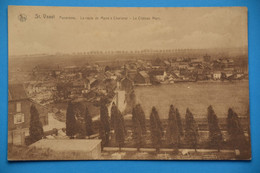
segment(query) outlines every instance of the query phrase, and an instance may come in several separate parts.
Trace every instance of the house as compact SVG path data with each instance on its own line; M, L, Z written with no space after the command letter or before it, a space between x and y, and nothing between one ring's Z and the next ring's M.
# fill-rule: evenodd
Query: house
M98 86L99 82L96 78L92 77L88 77L90 78L87 78L87 83L88 87L86 88L91 89Z
M133 88L133 81L127 77L126 77L122 79L121 79L119 87L120 90L125 90L127 92L132 90Z
M78 70L78 67L76 66L66 66L68 67L64 67L64 70L65 72L74 73Z
M41 92L46 89L43 85L42 83L38 83L33 86L33 91L35 91L37 93Z
M145 71L141 71L137 73L134 79L134 83L139 85L139 84L143 85L147 85L150 84L150 77Z
M49 110L45 107L38 104L34 102L28 98L23 85L21 84L10 84L8 89L8 143L19 145L21 145L25 144L25 136L29 136L30 115L30 108L33 103L36 107L39 113L40 120L43 126L48 125L48 112Z
M224 67L228 67L229 65L228 59L221 59L221 61L220 59L221 63Z
M217 71L213 72L213 78L214 80L218 80L221 79L221 72L220 71Z
M67 80L73 80L77 78L77 74L73 73L69 73L71 74L66 74L65 77Z
M88 86L89 88L89 84L88 80L76 80L78 81L73 81L72 84L72 91L75 91L71 93L75 93L75 92L79 94L84 93L85 93L89 90Z
M168 78L169 83L174 83L174 81L178 80L179 77L175 74L173 73L171 73Z
M188 64L186 63L180 63L178 66L179 69L187 69L188 68Z
M84 89L82 88L87 88L87 84L86 80L85 82L82 80L76 80L78 81L73 81L72 86L74 88L79 88Z
M166 59L164 62L164 65L169 66L172 64L168 61Z
M175 69L177 69L179 65L179 62L171 62L170 66Z
M85 93L83 93L84 97L90 100L92 100L96 98L98 98L98 92L94 90L91 90Z
M197 80L204 80L211 79L207 77L206 71L202 69L198 69L197 72Z
M125 73L127 77L133 81L134 81L135 77L137 74L137 70L126 70L126 73Z
M235 74L234 73L233 71L224 71L225 77L228 78L233 78L231 77Z
M176 62L182 62L184 59L185 58L179 57L176 59Z
M43 91L51 91L56 90L56 83L54 82L49 82L47 83L42 83L42 85L41 86Z
M174 70L173 73L175 75L178 77L180 77L180 70Z
M211 56L207 54L203 56L203 60L206 62L210 62L211 58Z
M202 58L193 58L192 60L191 58L191 63L199 64L203 62L205 60Z
M121 70L115 70L114 73L117 78L117 79L121 78L122 74Z
M229 68L225 68L222 70L227 71L234 72L234 68L232 67L227 67Z
M47 82L49 83L43 83L29 84L27 88L28 93L31 94L35 93L39 93L43 92L56 90L57 86L56 88L56 83L52 82Z
M107 71L104 73L104 77L109 78L107 79L111 79L111 78L113 75L113 73L109 71Z
M158 69L162 66L158 65L154 65L153 64L152 69Z
M151 75L155 77L155 79L159 81L159 82L164 81L166 76L167 76L167 73L163 70L154 70L156 71L153 71L152 70Z
M106 79L101 82L104 84L104 88L102 89L105 89L107 93L112 92L117 88L117 81L113 79Z
M111 79L116 80L117 79L117 75L109 71L106 71L104 75L107 79Z
M26 90L28 94L32 94L36 92L35 87L35 85L38 83L36 81L32 81L26 85Z
M196 70L195 69L195 67L193 66L189 66L188 65L187 70L192 71Z
M55 75L57 75L57 76L61 74L61 70L54 70Z

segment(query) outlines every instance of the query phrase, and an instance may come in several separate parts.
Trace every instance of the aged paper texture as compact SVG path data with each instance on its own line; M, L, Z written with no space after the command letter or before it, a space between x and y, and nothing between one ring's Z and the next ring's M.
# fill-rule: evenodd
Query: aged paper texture
M23 6L8 6L9 65L8 118L8 160L200 160L251 160L249 105L247 8L243 7L151 8L52 7Z

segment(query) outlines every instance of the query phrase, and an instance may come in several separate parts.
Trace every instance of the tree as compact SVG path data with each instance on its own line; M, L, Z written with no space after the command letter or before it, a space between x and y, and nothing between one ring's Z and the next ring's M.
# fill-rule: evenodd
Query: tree
M77 131L76 120L74 114L74 108L72 103L70 102L72 101L69 101L66 114L66 135L70 137L71 138L73 138Z
M198 136L198 128L194 119L193 115L187 107L186 111L185 122L186 122L185 125L185 139L188 144L193 148L195 148L195 152L197 148Z
M151 136L151 140L153 144L153 145L156 149L157 153L158 152L161 145L161 139L163 135L163 130L159 117L158 113L155 107L154 108L153 106L152 111L150 115L150 126Z
M109 121L108 110L105 104L103 102L100 107L100 120L101 124L100 124L102 127L104 135L105 133L105 137L104 146L105 146L109 143L109 139L110 127Z
M177 121L178 129L180 136L183 136L184 135L182 123L181 117L178 109L176 107L176 115Z
M129 94L128 104L130 107L130 109L131 107L130 112L132 108L135 106L136 102L136 97L134 89L132 89Z
M133 124L135 119L137 120L135 121L139 121L141 127L142 133L143 134L147 133L146 132L146 123L145 114L140 104L138 104L133 108L132 112L132 116Z
M142 131L141 126L139 121L133 120L134 121L133 126L133 138L136 144L137 150L139 151L142 145Z
M44 134L42 124L40 120L38 111L36 107L34 106L36 105L32 105L30 109L30 122L29 133L31 142L33 143L41 139L42 139L42 138Z
M105 140L107 140L106 137L105 130L102 123L101 122L100 120L99 122L99 137L101 140L101 148L103 151L103 147L107 144L105 143L109 143Z
M243 149L243 147L247 146L246 143L246 141L243 129L241 125L237 114L236 114L230 107L228 111L227 126L227 130L229 135L229 139L232 145L235 149L237 148L241 150Z
M85 118L84 116L85 120L85 125L86 131L86 135L89 136L93 134L92 123L92 118L89 112L87 107L86 106L85 113Z
M145 116L143 111L140 105L141 104L139 104L135 106L132 111L132 118L133 126L132 124L133 132L133 139L135 140L136 146L138 150L138 152L143 142L142 137L146 132L145 121Z
M58 99L56 100L67 99L70 93L69 90L70 85L71 87L71 83L67 82L68 83L59 82L61 83L58 83L56 87L57 91L55 94L55 97Z
M115 124L115 120L118 113L117 108L114 102L112 103L111 112L111 128L113 128L114 130Z
M218 148L219 151L220 149L220 147L223 141L223 139L221 131L218 124L218 119L211 105L208 108L208 113L207 117L208 119L209 135L209 141L211 146L214 146Z
M124 144L125 137L126 131L124 123L124 119L122 113L117 109L118 111L117 116L115 118L115 128L114 126L115 132L116 142L118 143L119 149L121 152L121 148Z
M168 125L166 133L167 142L172 146L177 148L180 142L180 135L178 126L177 121L176 113L173 105L170 106L168 121Z

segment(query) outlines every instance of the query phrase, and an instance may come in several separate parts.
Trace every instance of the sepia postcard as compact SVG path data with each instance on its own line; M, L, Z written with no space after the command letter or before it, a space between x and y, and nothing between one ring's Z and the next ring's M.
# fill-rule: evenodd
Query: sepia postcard
M171 8L76 7L8 6L9 75L8 80L8 160L139 160L251 160L250 124L249 111L248 50L247 7L205 7Z

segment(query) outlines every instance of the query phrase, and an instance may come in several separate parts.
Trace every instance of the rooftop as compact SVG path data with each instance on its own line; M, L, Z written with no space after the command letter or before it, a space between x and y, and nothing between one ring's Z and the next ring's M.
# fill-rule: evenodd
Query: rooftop
M149 78L149 75L144 71L140 71L139 73L145 78Z
M10 84L8 87L8 100L10 101L14 100L18 100L27 99L28 98L24 88L23 84Z
M59 152L66 151L73 151L88 152L92 151L95 147L101 143L101 140L97 140L79 139L43 139L39 141L29 146L31 146L32 147L50 149L54 151L61 151Z

